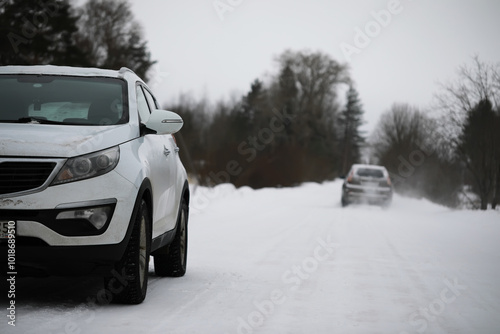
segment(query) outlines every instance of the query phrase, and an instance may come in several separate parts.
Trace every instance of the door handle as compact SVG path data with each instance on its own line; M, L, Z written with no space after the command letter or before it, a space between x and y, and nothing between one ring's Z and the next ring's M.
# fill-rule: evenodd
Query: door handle
M165 145L164 148L163 154L168 157L171 152L170 151Z

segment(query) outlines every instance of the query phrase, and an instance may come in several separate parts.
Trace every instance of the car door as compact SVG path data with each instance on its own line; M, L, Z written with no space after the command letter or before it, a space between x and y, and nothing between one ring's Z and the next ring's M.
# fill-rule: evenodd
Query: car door
M176 146L171 135L165 135L149 134L144 136L144 142L145 148L143 151L146 158L153 191L153 225L152 234L153 238L158 236L175 227L177 212L177 207L175 198L176 162ZM136 90L138 109L142 124L146 122L152 110L157 108L156 102L149 91L143 85L137 85Z

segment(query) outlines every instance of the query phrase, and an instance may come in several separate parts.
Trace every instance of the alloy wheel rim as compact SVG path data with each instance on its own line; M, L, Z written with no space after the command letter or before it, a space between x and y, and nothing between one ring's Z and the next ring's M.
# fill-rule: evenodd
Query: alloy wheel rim
M147 252L146 229L146 221L144 215L141 219L140 223L140 227L139 258L139 272L140 284L142 288L144 284L147 261L146 256Z
M186 260L187 233L185 217L185 213L182 209L180 227L181 228L180 233L180 247L181 263L184 268Z

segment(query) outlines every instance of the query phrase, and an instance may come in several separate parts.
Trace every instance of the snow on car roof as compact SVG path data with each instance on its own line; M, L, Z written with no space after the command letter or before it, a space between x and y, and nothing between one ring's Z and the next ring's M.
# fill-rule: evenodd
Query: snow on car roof
M56 75L91 76L122 78L128 73L136 75L135 73L126 67L123 67L119 70L114 70L94 68L72 67L65 66L43 65L20 66L16 65L11 65L9 66L0 66L0 74L27 74L50 75Z

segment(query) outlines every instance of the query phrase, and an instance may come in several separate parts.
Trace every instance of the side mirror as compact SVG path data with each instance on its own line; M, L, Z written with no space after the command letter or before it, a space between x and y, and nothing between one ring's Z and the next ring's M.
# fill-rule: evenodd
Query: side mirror
M156 131L159 135L169 134L173 134L177 132L181 129L183 125L183 121L181 117L177 114L173 112L164 110L154 110L151 114L148 120L145 125L149 129Z

